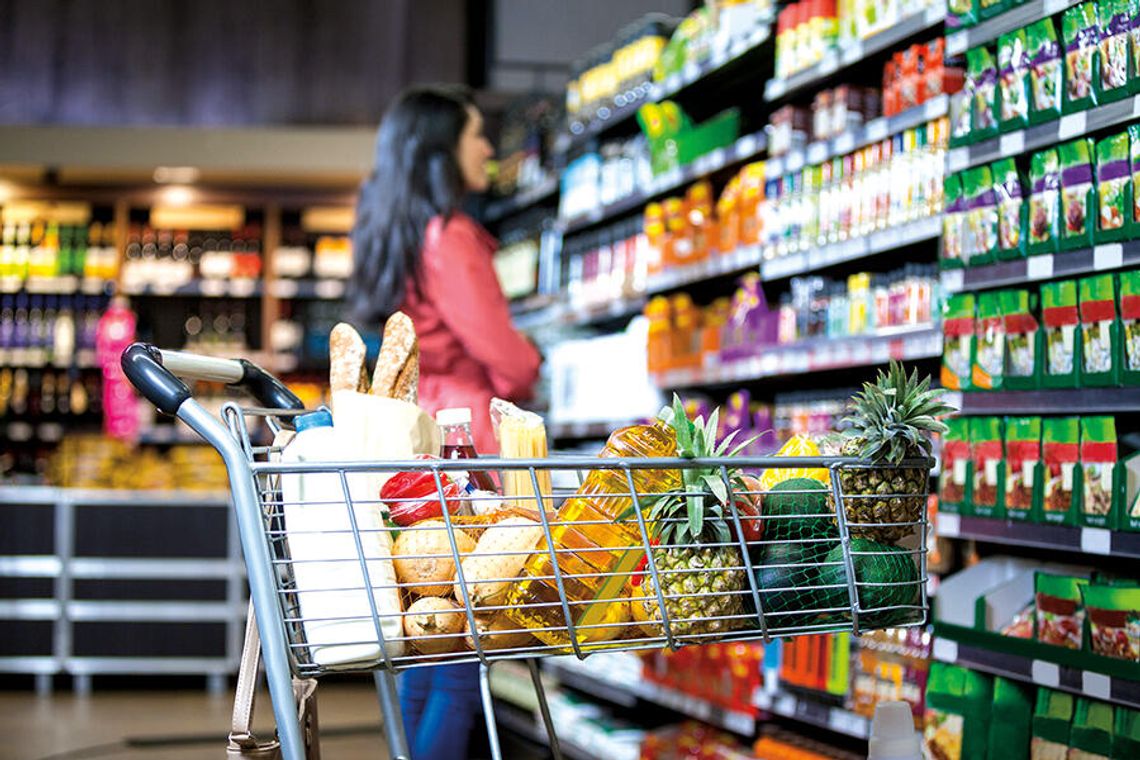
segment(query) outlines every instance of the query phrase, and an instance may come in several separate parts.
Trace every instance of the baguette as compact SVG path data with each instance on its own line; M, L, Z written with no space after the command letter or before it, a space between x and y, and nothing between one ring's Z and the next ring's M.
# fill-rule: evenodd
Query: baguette
M418 387L420 371L419 360L419 348L417 343L414 347L411 355L397 378L393 394L393 398L413 404L418 404Z
M387 321L384 328L382 344L372 379L370 393L379 397L397 398L396 387L401 374L418 346L414 326L410 318L402 312L397 311Z
M330 349L330 387L332 391L346 390L367 392L366 348L363 340L359 334L352 326L342 322L337 324L330 333L329 341Z

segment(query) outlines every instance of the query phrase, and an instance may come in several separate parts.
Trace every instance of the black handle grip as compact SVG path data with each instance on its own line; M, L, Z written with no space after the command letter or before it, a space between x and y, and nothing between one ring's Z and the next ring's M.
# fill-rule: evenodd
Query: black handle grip
M121 364L124 373L137 390L160 411L168 415L175 415L181 405L191 397L191 391L181 380L163 366L161 353L151 345L135 342L122 353Z
M242 387L265 408L288 410L299 410L305 408L303 402L279 380L258 366L245 359L238 360L243 368L243 379L233 385Z

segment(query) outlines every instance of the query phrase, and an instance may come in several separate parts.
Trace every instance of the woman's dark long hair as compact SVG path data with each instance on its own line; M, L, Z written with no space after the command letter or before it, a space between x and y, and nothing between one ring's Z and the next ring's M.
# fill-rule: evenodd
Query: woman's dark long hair
M428 222L437 215L448 217L459 208L466 190L456 155L459 139L469 117L468 108L474 102L465 88L435 86L406 89L387 110L378 130L373 171L360 188L352 240L354 249L354 273L348 289L348 303L354 319L362 326L373 326L400 308L406 296L409 279L419 287L421 249Z

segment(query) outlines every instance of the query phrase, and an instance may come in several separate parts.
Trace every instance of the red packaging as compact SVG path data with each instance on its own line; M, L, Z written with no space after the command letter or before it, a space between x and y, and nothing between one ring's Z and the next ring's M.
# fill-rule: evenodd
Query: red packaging
M917 46L913 46L895 55L899 72L899 82L897 107L899 112L907 110L918 105Z
M882 91L882 111L885 116L894 116L897 112L898 94L896 89L897 73L897 67L894 61L887 61L884 67L884 71Z

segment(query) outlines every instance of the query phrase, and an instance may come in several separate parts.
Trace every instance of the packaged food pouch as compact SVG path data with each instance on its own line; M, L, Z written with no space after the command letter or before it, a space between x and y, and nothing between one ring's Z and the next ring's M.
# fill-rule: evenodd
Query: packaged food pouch
M971 491L971 511L975 516L990 518L1004 518L1005 465L1002 435L1002 419L997 417L975 417L970 419L970 445L973 480Z
M1130 61L1130 35L1131 19L1128 6L1128 0L1099 0L1097 6L1099 23L1101 34L1098 61L1098 70L1096 94L1097 102L1102 104L1118 100L1130 94L1131 86L1129 81Z
M970 433L969 428L970 418L955 416L946 420L947 432L943 434L942 455L942 463L939 484L939 511L951 513L963 513L968 511L969 497L971 483L970 472Z
M717 225L719 232L719 240L717 246L720 253L730 253L735 251L740 242L740 231L741 223L739 198L741 190L741 177L739 173L731 179L722 192L717 202Z
M975 296L971 292L949 296L944 304L943 316L944 349L940 379L943 387L953 390L973 390L972 371L974 359L975 317Z
M1089 620L1089 641L1091 650L1097 655L1134 662L1140 662L1140 587L1102 584L1090 584L1082 588L1083 601Z
M1049 524L1073 525L1077 522L1076 503L1079 492L1079 421L1077 417L1045 418L1042 424L1042 454L1045 468L1041 520Z
M946 663L934 662L930 666L926 687L923 739L926 756L951 760L969 760L986 756L989 727L993 698L993 682L990 676Z
M1109 416L1089 416L1081 418L1081 469L1082 491L1080 516L1082 524L1089 527L1115 529L1119 488L1117 438L1114 418Z
M958 147L970 144L973 140L972 124L973 122L972 111L975 88L973 80L967 76L962 89L950 95L949 112L951 126L950 143L951 147Z
M1066 760L1110 760L1114 727L1114 710L1112 704L1082 698L1077 698L1070 735L1068 756ZM1086 592L1091 587L1085 587Z
M944 179L944 189L945 207L943 217L943 242L941 264L942 269L962 268L965 263L963 255L964 225L964 201L960 174L951 174Z
M1079 282L1081 329L1080 385L1088 387L1109 387L1121 385L1120 323L1117 315L1115 277L1112 273L1082 278Z
M975 142L994 137L998 132L998 111L997 64L991 51L985 47L979 47L967 51L967 65L968 75L974 84L972 109L971 140Z
M1057 760L1067 758L1075 697L1067 693L1041 687L1038 691L1032 725L1032 738L1030 746L1030 760Z
M1000 36L998 46L998 67L1000 87L1000 130L1005 132L1028 127L1029 121L1030 81L1026 29L1020 29Z
M1064 89L1063 110L1066 114L1084 110L1096 105L1096 93L1094 85L1095 64L1100 37L1095 3L1087 2L1066 10L1062 17L1062 36L1065 49Z
M1126 10L1129 21L1129 33L1130 43L1129 47L1130 57L1130 80L1133 92L1140 92L1140 0L1125 0Z
M1129 216L1129 222L1132 237L1140 236L1140 125L1134 124L1129 127L1128 131L1130 139L1130 166L1131 178L1132 210ZM1140 0L1136 0L1139 5Z
M1042 475L1043 469L1041 453L1042 418L1038 417L1018 417L1005 420L1006 444L1005 506L1007 519L1031 520L1039 508L1043 492Z
M949 15L946 24L949 30L962 29L975 25L978 20L978 0L949 0L948 5Z
M1034 313L1035 295L1025 290L1010 290L1001 292L1001 300L1006 339L1004 387L1015 390L1028 390L1040 387L1044 352L1043 348L1044 334Z
M1028 760L1032 721L1034 690L1032 686L1001 677L995 677L988 744L989 756L1003 760Z
M1102 139L1096 145L1098 219L1094 235L1097 242L1107 242L1123 240L1133 233L1131 218L1133 211L1133 184L1130 161L1130 140L1127 131Z
M983 390L1002 389L1005 365L1005 330L1001 307L1000 292L988 291L978 295L975 335L975 356L972 372L973 387Z
M1079 139L1058 146L1061 180L1061 249L1070 250L1092 247L1094 220L1090 215L1095 207L1095 191L1093 171L1094 154L1092 141L1088 139Z
M963 189L966 200L964 250L968 266L977 266L991 263L996 259L998 216L996 195L994 191L992 170L987 164L965 171L963 181Z
M1030 101L1029 118L1031 124L1038 124L1058 119L1062 112L1062 96L1063 70L1062 51L1057 35L1053 19L1045 18L1026 27L1026 38L1029 61L1030 78Z
M1060 166L1058 153L1055 147L1036 153L1032 156L1030 174L1030 191L1028 221L1028 240L1027 251L1029 255L1052 253L1059 251L1060 237Z
M1121 339L1123 351L1123 358L1121 370L1122 381L1125 385L1134 386L1140 385L1140 269L1121 273L1119 277L1120 293Z
M1078 388L1081 344L1077 339L1077 332L1080 322L1076 280L1042 284L1042 321L1045 328L1045 361L1041 384L1046 388Z
M1140 710L1129 709L1119 705L1115 712L1112 760L1127 760L1131 758L1140 757Z
M1005 159L994 163L992 168L998 212L998 243L997 258L1005 260L1019 258L1026 256L1025 234L1028 216L1028 206L1024 192L1022 178L1013 159Z

